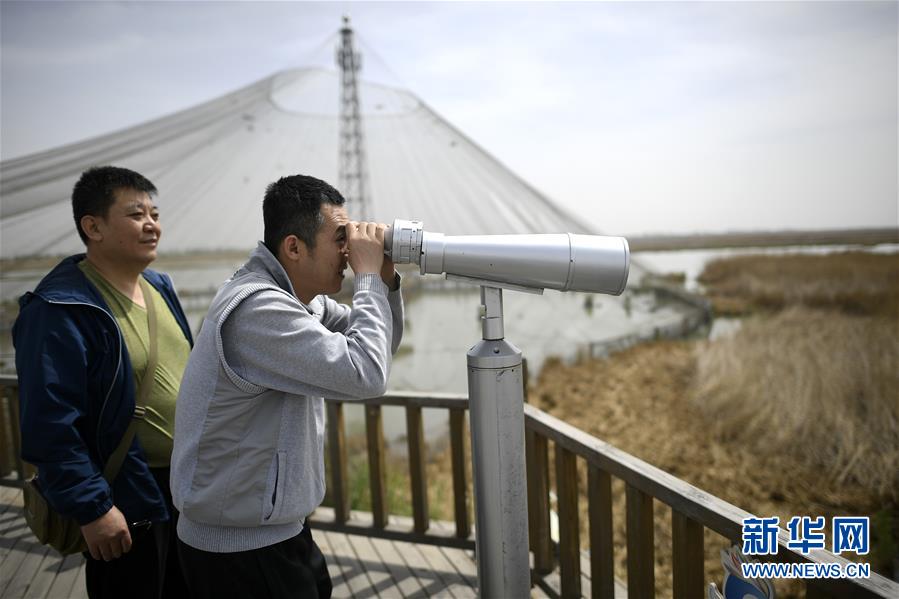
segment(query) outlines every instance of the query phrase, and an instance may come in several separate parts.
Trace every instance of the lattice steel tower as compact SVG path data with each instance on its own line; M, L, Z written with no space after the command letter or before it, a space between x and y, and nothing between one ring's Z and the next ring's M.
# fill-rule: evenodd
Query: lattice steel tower
M341 72L341 95L339 157L339 188L346 198L351 219L370 220L372 216L368 191L364 141L356 73L361 70L361 55L355 52L353 45L353 31L349 25L349 16L344 16L341 31L341 42L336 54L337 62Z

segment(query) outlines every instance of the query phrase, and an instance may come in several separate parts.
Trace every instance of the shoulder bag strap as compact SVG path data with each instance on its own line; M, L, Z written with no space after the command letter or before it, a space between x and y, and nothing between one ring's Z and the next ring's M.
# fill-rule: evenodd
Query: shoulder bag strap
M103 476L110 484L116 478L126 455L131 446L137 429L138 421L143 419L145 414L145 407L154 383L156 367L158 363L157 340L157 321L151 286L140 276L139 283L142 290L148 318L149 341L147 366L135 401L135 409L133 417L121 441L104 468Z

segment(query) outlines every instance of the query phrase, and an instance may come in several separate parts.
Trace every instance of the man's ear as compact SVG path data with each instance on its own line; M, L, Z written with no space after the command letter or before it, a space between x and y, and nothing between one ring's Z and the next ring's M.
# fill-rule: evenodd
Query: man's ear
M97 242L102 241L103 237L99 227L99 218L93 215L83 215L80 221L80 227L89 240Z
M305 243L296 236L294 235L288 235L281 241L281 252L285 259L296 261L308 257L309 251Z

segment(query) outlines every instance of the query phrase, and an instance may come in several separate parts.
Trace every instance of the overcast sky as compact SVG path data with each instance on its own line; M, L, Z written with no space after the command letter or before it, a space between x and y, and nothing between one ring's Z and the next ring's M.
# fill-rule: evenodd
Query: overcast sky
M287 67L332 65L341 14L350 14L361 43L365 78L409 89L462 131L556 202L569 205L605 233L671 232L889 226L899 225L897 201L897 2L525 3L11 2L0 3L2 79L0 90L0 154L4 160L112 131L206 101Z

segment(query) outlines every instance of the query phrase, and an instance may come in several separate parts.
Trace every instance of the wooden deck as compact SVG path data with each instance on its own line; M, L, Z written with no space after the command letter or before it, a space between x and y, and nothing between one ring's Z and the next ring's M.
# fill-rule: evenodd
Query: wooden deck
M400 597L444 597L460 599L477 596L477 570L472 551L317 530L313 533L327 560L334 585L333 598ZM86 598L84 575L84 558L78 554L64 558L53 550L39 544L28 529L23 516L21 489L0 485L0 599L41 598ZM556 595L552 588L559 589L558 575L546 580L551 595L536 586L531 597L540 598ZM431 526L438 530L451 531L451 523L432 521ZM411 518L391 517L391 524L411 525ZM353 514L353 519L366 520L366 515ZM586 589L589 594L589 580L585 578Z

